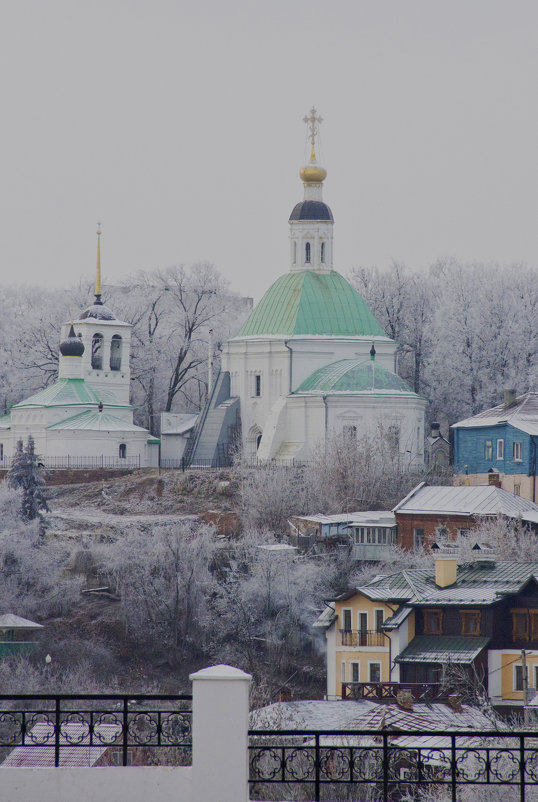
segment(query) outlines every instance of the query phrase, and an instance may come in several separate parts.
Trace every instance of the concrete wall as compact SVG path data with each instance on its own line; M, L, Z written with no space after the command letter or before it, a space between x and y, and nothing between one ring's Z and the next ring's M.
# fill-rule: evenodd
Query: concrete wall
M232 667L220 665L199 671L189 677L193 683L193 767L14 768L6 767L0 769L0 799L43 802L101 802L105 799L115 802L147 802L152 799L161 802L248 802L248 709L250 675Z

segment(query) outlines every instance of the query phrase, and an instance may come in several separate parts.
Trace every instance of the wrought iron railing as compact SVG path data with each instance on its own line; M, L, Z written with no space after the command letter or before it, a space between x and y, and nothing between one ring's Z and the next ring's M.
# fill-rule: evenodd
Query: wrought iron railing
M320 802L336 799L393 801L411 798L419 799L428 791L438 802L456 801L464 788L471 792L481 788L491 793L496 789L500 795L491 798L507 800L534 800L538 781L538 732L474 731L324 730L250 730L249 762L251 798L258 800L269 799L304 799Z
M418 701L425 701L443 698L447 698L450 692L446 686L440 683L414 683L392 682L367 683L363 682L342 682L342 699L394 699L400 691L409 691L414 699Z
M340 645L354 647L388 647L389 640L382 632L371 630L340 630Z
M192 719L190 695L96 695L0 695L0 761L1 765L56 767L64 765L94 765L98 760L101 765L188 765L191 761L191 729Z

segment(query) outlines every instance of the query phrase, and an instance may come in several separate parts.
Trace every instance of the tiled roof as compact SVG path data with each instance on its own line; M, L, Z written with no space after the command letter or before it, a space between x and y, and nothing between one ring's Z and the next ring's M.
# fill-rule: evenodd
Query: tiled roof
M83 379L65 379L59 379L51 385L17 404L13 408L36 407L69 406L80 405L98 405L101 401L105 406L128 407L130 406L120 403L113 393L103 390L98 393Z
M443 588L436 586L434 569L409 569L374 579L367 585L358 586L355 591L374 601L393 601L404 602L411 606L446 605L489 605L508 595L516 594L533 578L538 582L538 562L523 562L505 561L481 563L480 561L458 565L457 580L453 585ZM355 593L350 592L342 597L349 597Z
M414 703L412 711L402 709L396 703L381 703L368 700L316 701L279 702L254 711L250 715L250 724L251 728L316 729L336 730L369 729L431 730L491 729L491 719L479 710L468 705L462 705L460 712L453 709L446 703Z
M401 663L457 663L470 664L487 645L490 639L486 637L476 637L429 635L427 636L416 636L411 642L399 655L395 657L395 661Z
M60 766L80 767L87 766L93 766L109 746L113 744L121 733L121 725L113 723L99 723L95 725L93 732L93 745L90 745L90 738L87 724L62 722L60 740ZM54 767L55 763L54 726L46 722L39 722L26 735L27 745L16 747L3 762L1 766L24 767Z
M87 410L82 412L47 427L48 430L84 430L113 432L138 432L148 434L146 430L122 419L105 411L101 412L97 410Z
M320 335L329 336L364 336L389 339L364 300L342 275L336 272L321 273L306 270L285 273L269 288L235 337Z
M383 621L383 630L390 630L397 629L409 615L412 611L412 608L408 606L402 605L393 615Z
M313 625L315 627L325 629L329 627L332 624L336 617L335 614L335 607L334 602L331 602L321 613L316 620Z
M492 426L506 422L518 429L532 435L538 435L538 392L529 392L517 398L515 403L507 409L503 403L454 424L451 428L468 428Z
M418 514L423 513L445 515L452 514L484 516L501 514L512 517L516 517L529 513L538 513L538 505L520 496L515 496L511 493L495 486L486 485L453 487L449 486L429 486L421 483L405 498L392 511L402 514Z

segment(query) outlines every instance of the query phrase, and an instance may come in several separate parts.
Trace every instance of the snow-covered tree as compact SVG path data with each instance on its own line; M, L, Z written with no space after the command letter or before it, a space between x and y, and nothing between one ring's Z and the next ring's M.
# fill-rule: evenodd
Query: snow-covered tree
M23 520L32 521L38 518L41 522L41 511L48 511L48 507L44 488L45 482L43 475L43 470L39 463L38 456L35 452L34 438L30 435L24 448L22 439L17 442L15 451L7 477L8 483L11 487L21 489L21 502L20 513Z

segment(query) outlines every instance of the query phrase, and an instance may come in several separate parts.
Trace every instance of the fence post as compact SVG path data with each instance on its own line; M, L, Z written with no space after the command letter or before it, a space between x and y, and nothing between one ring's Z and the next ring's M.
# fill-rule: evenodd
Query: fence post
M247 802L249 797L248 780L248 727L250 675L238 669L225 665L219 665L198 671L190 675L193 686L193 799L205 802Z

